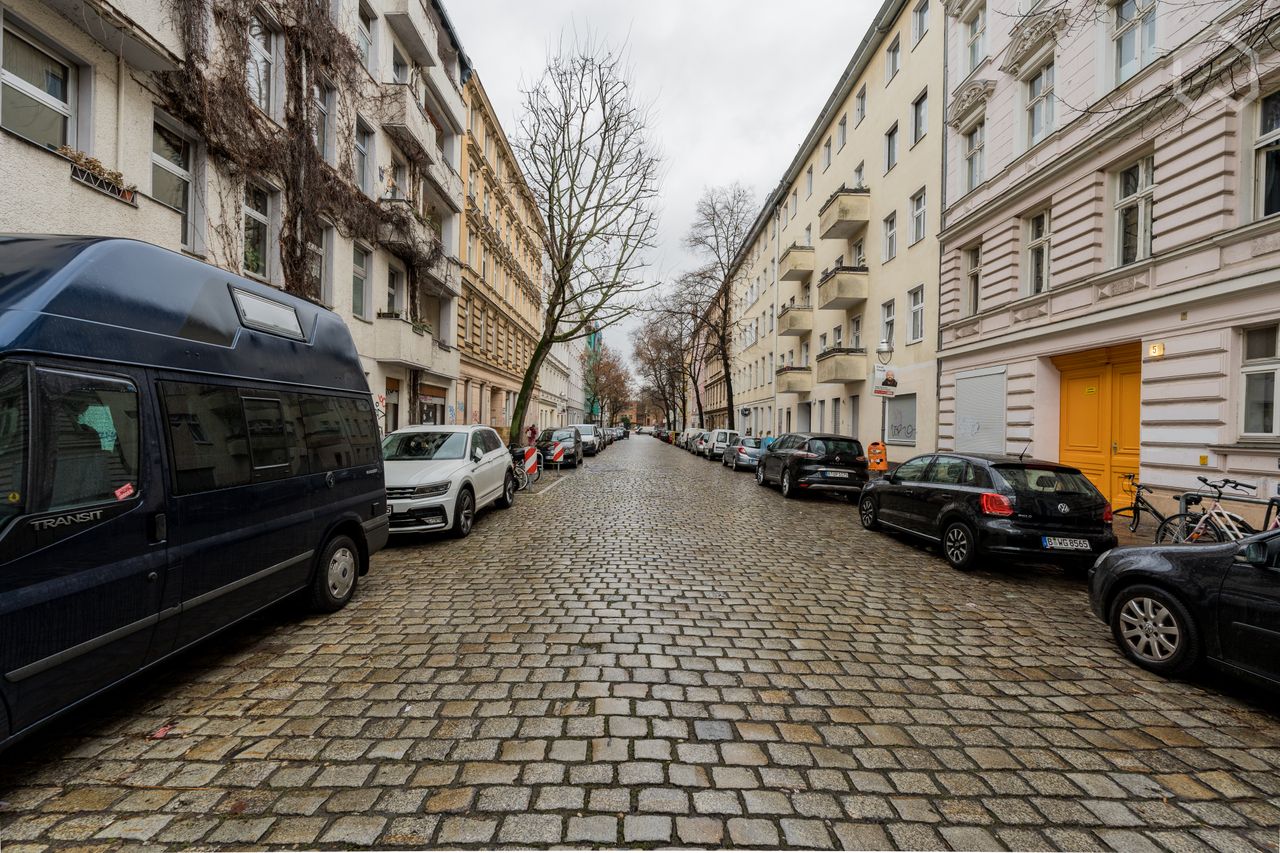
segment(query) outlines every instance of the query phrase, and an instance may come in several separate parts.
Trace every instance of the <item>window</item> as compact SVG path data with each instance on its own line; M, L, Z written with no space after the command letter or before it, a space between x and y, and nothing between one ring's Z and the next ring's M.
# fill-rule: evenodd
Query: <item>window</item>
M306 339L296 309L284 303L232 286L231 291L239 319L242 325L248 328L301 341Z
M910 313L909 318L908 343L918 342L923 340L925 332L924 325L925 318L924 285L919 285L908 293Z
M825 353L828 349L828 336L825 332L819 335L819 353Z
M812 246L812 225L810 224L805 226L803 242L802 245L807 246Z
M272 113L274 78L275 34L262 20L258 15L251 15L249 26L249 37L247 65L247 82L250 98L262 111L270 115Z
M329 131L330 115L334 94L334 90L328 87L317 84L313 86L313 104L315 112L313 139L317 150L325 161L330 160Z
M1047 209L1027 218L1025 222L1027 275L1028 291L1031 295L1041 293L1048 289L1050 278L1050 257L1051 229L1050 214Z
M902 463L894 472L895 480L901 482L923 482L929 464L932 460L932 456L920 456Z
M373 134L364 123L358 120L354 137L354 164L356 181L361 190L368 194L372 194L371 159L371 153L373 145Z
M922 94L912 103L912 140L913 144L917 143L924 137L927 132L927 92Z
M0 126L32 142L53 149L73 143L74 136L76 69L70 61L63 59L44 49L6 24L0 49L4 61L0 65Z
M400 52L399 48L393 45L392 50L392 73L393 81L397 83L407 83L409 75L409 65Z
M328 229L318 224L313 224L304 228L306 240L307 266L307 278L311 297L320 299L323 304L332 307L332 297L327 266L329 247L329 238Z
M822 167L825 172L830 167L832 160L833 147L832 146L832 138L828 137L824 143L822 155Z
M356 244L353 250L352 297L352 312L355 317L366 318L366 297L369 269L370 253Z
M885 428L885 444L914 446L916 442L916 394L900 394L886 400L885 408L887 421Z
M1258 138L1255 145L1256 201L1258 216L1264 217L1280 213L1280 91L1264 97L1260 102Z
M898 155L898 127L896 122L885 135L885 172L892 170L897 163Z
M180 244L190 248L193 244L190 210L192 177L191 144L168 126L155 122L153 126L152 177L152 198L180 213Z
M913 10L912 15L912 31L913 45L919 42L922 37L927 33L929 24L929 0L920 0Z
M923 240L926 234L927 216L926 190L923 188L911 197L911 245Z
M865 246L864 240L860 238L854 244L851 256L853 267L866 267Z
M357 48L364 66L368 69L372 69L373 55L373 44L374 16L361 4L358 12L356 42Z
M973 191L983 180L984 165L985 127L985 121L980 121L969 130L963 134L963 144L965 163L965 191Z
M866 87L865 83L859 90L855 98L855 126L859 125L865 117L867 112L867 100Z
M901 61L899 40L896 36L887 49L885 56L885 79L886 85L895 77L899 70Z
M389 266L387 278L387 298L386 313L395 314L401 310L402 302L402 291L403 275L400 270Z
M1053 83L1054 65L1052 61L1044 66L1032 77L1026 83L1028 135L1029 145L1034 145L1041 141L1053 130L1054 120L1054 106Z
M843 150L847 142L847 115L842 115L837 127L836 142L837 151Z
M1116 207L1117 261L1122 266L1151 256L1154 173L1154 156L1147 156L1119 172L1117 176Z
M36 372L38 419L42 452L31 463L41 472L47 498L47 510L61 510L98 503L122 501L137 494L140 450L138 394L133 384L127 381L83 374L41 369Z
M896 257L896 212L889 214L883 221L884 240L883 255L886 262Z
M246 485L252 477L247 431L238 391L234 387L170 382L159 382L166 415L178 495Z
M790 217L793 221L798 211L798 190L793 190L791 194L791 204Z
M843 347L843 325L838 325L832 328L832 339L834 348L839 349Z
M1242 433L1248 435L1276 435L1279 419L1276 404L1277 377L1280 373L1280 349L1277 345L1277 340L1280 335L1280 326L1271 325L1266 327L1248 330L1244 334L1244 351L1243 368L1244 388L1242 426Z
M978 313L979 309L980 281L981 255L981 246L980 245L964 250L965 288L962 300L962 314L967 317Z
M282 405L279 399L244 397L242 402L248 434L251 465L254 479L269 478L286 473L290 463L289 445L286 438Z
M812 197L814 182L814 172L813 167L811 164L806 171L806 198Z
M986 57L986 21L987 13L985 4L977 7L970 18L964 22L968 65L968 72L972 73L982 62Z
M854 187L860 188L865 187L864 172L865 174L865 166L864 162L860 162L854 171Z
M1156 36L1156 0L1122 0L1114 5L1114 31L1113 35L1116 83L1122 83L1131 78L1154 59Z
M890 300L882 304L882 327L881 342L892 344L894 340L895 312L896 309L895 300Z
M0 490L9 498L0 505L0 519L7 519L24 513L30 496L25 482L30 435L30 422L27 368L13 363L0 364Z
M271 196L266 190L256 184L246 184L243 207L244 227L244 247L243 266L245 273L252 274L264 278L268 277L268 255L271 209Z

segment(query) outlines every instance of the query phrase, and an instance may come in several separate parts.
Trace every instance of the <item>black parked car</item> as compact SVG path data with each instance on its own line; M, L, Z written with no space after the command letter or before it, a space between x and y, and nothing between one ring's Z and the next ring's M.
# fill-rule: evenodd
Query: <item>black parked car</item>
M1216 545L1166 545L1118 549L1103 556L1090 572L1090 602L1096 617L1109 624L1118 646L1129 659L1152 672L1173 676L1187 671L1205 658L1216 667L1280 687L1280 532L1272 531L1238 541Z
M756 466L756 482L763 486L777 482L785 498L798 497L802 491L825 491L856 496L868 479L868 463L861 444L856 438L832 434L791 433L780 436L761 454Z
M952 453L922 455L909 460L883 478L867 484L858 503L862 525L871 531L883 525L940 543L944 558L956 569L971 569L980 553L1030 562L1049 562L1084 569L1100 554L1116 546L1110 503L1078 469L1054 463L1005 455Z
M535 444L537 450L543 455L543 466L568 466L576 469L583 461L584 447L579 429L573 427L545 428L537 438Z

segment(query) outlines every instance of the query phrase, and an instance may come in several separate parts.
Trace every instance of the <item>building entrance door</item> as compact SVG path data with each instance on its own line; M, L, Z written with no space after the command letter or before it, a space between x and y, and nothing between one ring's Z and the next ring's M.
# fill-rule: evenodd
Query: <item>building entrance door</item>
M1053 362L1060 372L1060 436L1059 459L1062 463L1080 468L1115 506L1127 496L1121 486L1124 473L1136 474L1140 464L1141 343L1128 344L1054 357Z

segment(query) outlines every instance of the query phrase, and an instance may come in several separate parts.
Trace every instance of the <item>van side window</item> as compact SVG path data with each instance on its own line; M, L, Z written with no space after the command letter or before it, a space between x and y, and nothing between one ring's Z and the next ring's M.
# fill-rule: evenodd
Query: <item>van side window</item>
M183 494L246 485L251 479L250 451L244 415L238 390L230 387L173 382L159 382L168 421L169 438L175 467L177 494Z
M30 430L27 388L27 370L23 365L7 364L0 371L0 519L7 519L24 512L28 499L25 489L25 469Z
M364 399L336 398L336 403L344 421L351 446L352 458L351 465L367 465L380 463L382 456L379 435L373 413L372 402Z
M130 381L42 369L36 372L41 430L40 445L45 451L40 455L46 494L42 496L42 508L52 511L97 503L127 500L137 495L140 488L138 480L140 444L137 389Z
M324 472L353 466L352 449L345 430L337 398L311 394L300 395L301 415L305 441L309 452L310 472Z
M250 455L255 477L268 476L284 476L289 466L289 456L281 402L277 399L243 397L242 401L248 430Z

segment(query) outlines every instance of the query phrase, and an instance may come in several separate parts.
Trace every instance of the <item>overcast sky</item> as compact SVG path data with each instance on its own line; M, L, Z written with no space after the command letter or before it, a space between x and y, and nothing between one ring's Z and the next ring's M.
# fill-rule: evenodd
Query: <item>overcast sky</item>
M780 178L859 43L879 4L875 0L646 0L444 0L449 16L508 134L515 132L521 103L520 90L544 69L550 48L565 34L590 30L617 44L627 42L639 96L654 106L653 138L664 155L663 201L657 251L653 252L650 275L667 281L695 264L682 244L702 188L739 181L752 189L760 203ZM628 323L605 332L606 342L629 355Z

